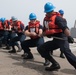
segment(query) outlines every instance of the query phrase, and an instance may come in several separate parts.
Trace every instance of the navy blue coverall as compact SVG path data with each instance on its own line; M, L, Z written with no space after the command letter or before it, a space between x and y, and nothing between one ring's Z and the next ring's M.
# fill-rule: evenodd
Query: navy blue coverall
M17 51L16 50L14 46L17 45L15 46L19 47L19 43L16 41L20 41L20 46L21 44L25 39L26 37L23 32L20 32L16 31L12 28L12 30L14 30L16 32L12 32L12 35L10 36L14 37L10 40L10 46L12 46L13 50L13 51ZM20 25L23 31L24 27L24 26ZM17 33L17 37L16 35Z
M56 39L55 37L52 41L48 41L44 43L44 44L39 47L38 46L38 50L42 57L47 59L53 64L57 63L57 62L50 54L51 49L52 50L56 50L56 49L60 48L61 51L62 49L62 51L65 55L70 64L76 69L76 57L71 51L69 47L69 42L66 40L68 39L66 35L64 34L64 30L67 28L67 24L66 23L61 17L57 16L55 19L55 24L59 26L57 27L60 27L63 31L62 33L58 33L52 36L62 38L65 40ZM50 36L51 38L51 35Z
M30 47L37 47L37 48L44 43L44 38L42 37L38 37L40 38L32 39L32 38L24 41L24 42L21 43L21 46L24 51L24 53L30 53ZM44 28L40 25L39 29L43 29ZM26 26L25 31L28 30L28 26Z

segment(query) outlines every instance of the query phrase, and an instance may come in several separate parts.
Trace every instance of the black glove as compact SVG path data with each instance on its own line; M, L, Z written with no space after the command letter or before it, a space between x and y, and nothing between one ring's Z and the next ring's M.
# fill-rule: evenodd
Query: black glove
M68 36L68 42L70 43L74 43L74 39L70 36Z

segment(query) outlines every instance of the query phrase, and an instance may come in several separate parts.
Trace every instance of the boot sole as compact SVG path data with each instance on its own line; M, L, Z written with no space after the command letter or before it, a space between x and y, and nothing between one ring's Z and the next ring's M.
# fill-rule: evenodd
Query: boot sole
M44 69L47 71L59 71L59 69L48 70Z

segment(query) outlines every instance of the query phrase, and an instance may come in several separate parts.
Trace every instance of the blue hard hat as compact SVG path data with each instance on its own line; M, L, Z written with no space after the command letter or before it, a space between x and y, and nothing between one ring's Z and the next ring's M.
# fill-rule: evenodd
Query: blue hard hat
M44 6L44 11L45 13L53 11L55 9L55 5L54 7L53 4L49 2L47 2Z
M11 19L14 19L16 17L12 16L11 15Z
M32 13L29 15L29 18L30 20L37 19L36 14Z
M17 21L18 19L14 17L13 16L12 21Z
M61 10L59 10L59 12L62 16L64 13L64 12L61 8Z
M5 18L1 18L1 22L4 23L4 21L7 19Z

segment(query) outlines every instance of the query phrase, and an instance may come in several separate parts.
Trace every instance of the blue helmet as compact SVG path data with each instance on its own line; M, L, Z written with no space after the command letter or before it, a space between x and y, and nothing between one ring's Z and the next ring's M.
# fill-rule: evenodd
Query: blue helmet
M19 20L15 17L13 16L11 17L12 21L16 21Z
M12 16L11 19L14 19L16 17Z
M29 15L29 18L30 20L37 19L36 14L32 13Z
M1 22L1 17L0 20Z
M12 21L17 21L18 19L17 18L13 18Z
M1 22L4 23L4 21L7 19L5 18L1 18Z
M54 7L53 4L49 2L47 2L44 6L44 11L45 13L53 11L55 9L55 5Z
M61 10L59 10L59 12L62 16L64 13L64 12L61 8Z

